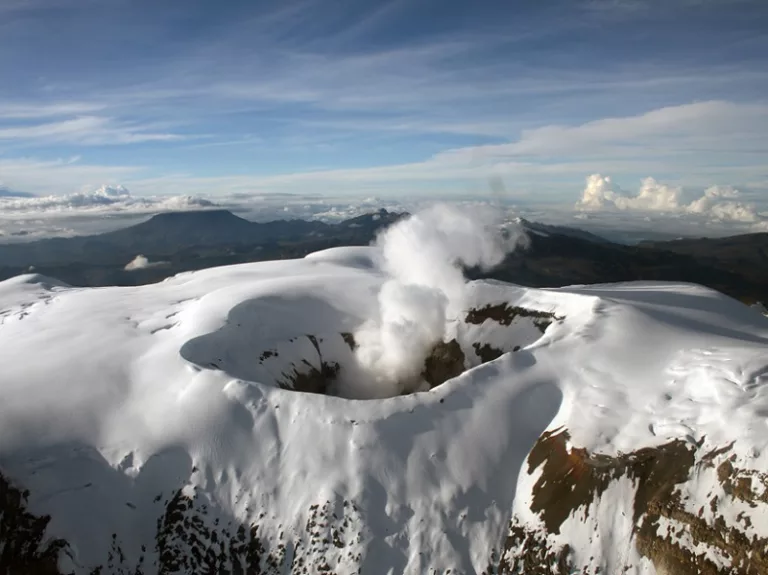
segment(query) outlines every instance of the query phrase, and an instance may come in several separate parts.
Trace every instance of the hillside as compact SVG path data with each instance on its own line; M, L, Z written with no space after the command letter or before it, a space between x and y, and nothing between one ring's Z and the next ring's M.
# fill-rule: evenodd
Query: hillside
M531 234L531 245L528 250L512 254L489 274L473 273L473 277L489 277L539 287L555 287L571 285L629 281L681 281L701 284L746 301L768 301L768 267L763 266L765 233L718 239L697 239L668 242L645 243L635 246L599 241L564 233Z
M206 210L208 211L171 212L155 215L145 222L123 229L99 235L98 241L122 249L133 251L153 253L170 253L174 250L192 245L215 245L256 243L268 235L278 238L285 236L289 237L304 234L306 229L317 230L327 227L319 222L306 222L301 220L272 222L268 224L260 224L246 220L226 210Z
M133 257L140 253L160 258L195 249L228 249L316 239L327 234L343 239L353 239L364 233L369 242L375 230L396 220L399 215L384 211L332 225L317 221L293 220L281 220L263 223L246 220L226 210L205 210L161 213L144 222L123 229L96 235L46 239L26 243L0 244L0 266L45 266L67 264L107 265Z
M138 285L157 282L181 272L241 263L302 257L310 253L334 247L371 244L379 231L404 215L382 211L363 215L337 224L297 220L253 223L224 210L160 214L141 224L113 232L89 237L45 240L26 244L0 245L0 280L28 272L31 265L36 272L55 277L77 286ZM545 225L520 219L518 224L528 231L531 246L523 253L513 254L491 272L470 271L471 277L499 279L536 287L556 287L569 285L644 280L678 281L699 283L748 302L768 301L768 267L764 266L767 234L753 234L731 238L682 240L671 242L647 242L634 246L614 243L590 233L567 227ZM158 264L141 269L125 270L125 266L139 254Z
M60 278L70 284L85 286L118 285L137 285L155 282L180 272L245 262L300 257L317 250L343 245L366 245L373 240L377 231L399 219L402 215L382 210L335 224L327 224L319 221L283 220L261 223L248 221L226 210L207 210L157 214L145 222L126 228L98 235L67 238L55 238L20 244L0 244L0 279L10 278L30 270ZM162 266L130 271L123 268L138 255L142 255L152 262L163 262Z
M748 269L750 278L757 282L768 283L768 233L757 233L721 238L705 238L677 240L668 242L643 243L641 247L656 250L663 250L695 258L713 267L738 273L743 273Z

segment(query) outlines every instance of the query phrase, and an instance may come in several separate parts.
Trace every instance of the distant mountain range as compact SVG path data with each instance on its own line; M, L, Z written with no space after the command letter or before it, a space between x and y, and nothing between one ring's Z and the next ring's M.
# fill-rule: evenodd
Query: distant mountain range
M47 239L25 243L0 245L0 266L47 266L73 263L108 264L127 258L131 259L137 254L159 257L173 256L181 251L197 248L206 250L230 247L261 246L312 240L328 237L368 243L377 229L396 220L401 215L389 213L385 210L365 215L336 224L296 219L257 223L242 218L226 210L208 210L164 213L153 216L147 221L133 226L97 235Z
M590 232L575 228L563 226L544 224L527 220L523 218L518 218L517 222L531 234L538 236L545 236L553 235L571 237L598 243L605 244L612 243L610 240Z
M33 269L61 279L72 285L90 286L113 285L135 285L155 282L180 272L245 262L300 257L317 250L345 245L368 245L379 231L404 215L382 210L333 224L295 219L258 223L244 219L226 210L211 210L161 213L145 222L119 230L95 235L66 238L53 238L24 243L0 244L0 280L15 276ZM150 261L164 261L164 266L150 266L143 269L125 270L125 266L140 253Z
M382 210L334 224L302 220L282 220L265 223L250 222L224 209L159 214L140 224L103 234L70 238L55 238L20 244L0 244L0 280L27 272L30 268L73 285L91 286L112 285L135 285L155 282L180 272L245 262L302 257L314 251L345 245L368 245L375 237L377 232L405 215ZM545 287L638 280L686 281L706 285L746 301L768 301L768 234L751 234L727 238L645 242L635 246L619 244L585 231L568 227L547 225L520 219L519 223L528 231L531 241L530 249L510 255L498 268L489 273L470 270L472 277L489 277L536 287ZM164 265L126 271L124 267L139 254Z
M535 231L530 234L532 241L529 250L512 254L491 275L497 279L538 287L554 287L577 284L587 284L642 280L690 282L705 285L742 300L750 302L768 300L768 233L753 234L724 238L707 238L657 242L646 242L632 246L567 233L562 230L544 235Z

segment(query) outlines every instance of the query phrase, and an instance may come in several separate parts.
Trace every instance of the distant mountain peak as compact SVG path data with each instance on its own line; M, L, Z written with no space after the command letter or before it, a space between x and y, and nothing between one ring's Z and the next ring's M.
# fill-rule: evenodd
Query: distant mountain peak
M188 221L203 222L237 221L251 223L253 223L244 219L225 209L214 209L210 210L199 210L173 211L163 212L152 216L148 222L164 223Z
M595 243L607 244L611 242L607 239L582 229L558 225L545 224L528 220L522 217L517 217L512 220L530 233L541 236L553 235L577 238Z
M361 225L369 226L374 225L377 227L385 226L395 222L399 219L408 215L407 213L390 212L384 208L379 209L342 221L340 225L346 227L357 227Z

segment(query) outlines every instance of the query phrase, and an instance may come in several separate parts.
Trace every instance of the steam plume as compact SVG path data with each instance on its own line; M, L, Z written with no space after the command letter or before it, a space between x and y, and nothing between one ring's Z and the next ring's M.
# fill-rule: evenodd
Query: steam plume
M467 282L463 274L463 267L490 268L500 263L506 254L527 241L525 234L517 224L508 224L505 229L492 210L459 208L445 205L437 205L398 222L384 231L377 240L381 255L380 267L388 276L378 296L378 308L376 316L364 324L355 335L358 364L373 387L365 394L375 397L393 396L403 391L412 391L422 384L420 376L425 359L436 343L444 340L450 324L465 307Z

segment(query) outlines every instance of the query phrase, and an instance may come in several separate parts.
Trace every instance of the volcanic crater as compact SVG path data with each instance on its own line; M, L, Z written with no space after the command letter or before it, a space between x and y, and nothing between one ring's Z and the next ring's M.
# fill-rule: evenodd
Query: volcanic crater
M325 301L309 298L293 301L283 299L267 298L242 303L231 310L225 324L217 330L190 340L181 348L181 356L199 369L221 371L234 378L287 390L353 399L376 399L431 390L477 366L494 360L506 353L519 351L540 339L550 324L566 319L554 312L530 309L505 302L491 302L471 307L450 322L445 331L451 335L435 343L423 358L421 371L417 376L398 382L396 388L385 395L377 394L376 386L367 380L372 376L362 368L356 354L358 346L355 333L361 322L359 318L342 311ZM310 299L316 315L322 316L323 331L305 329L300 312ZM279 322L266 320L275 317L274 308L279 307L283 313ZM270 313L260 313L268 308Z

